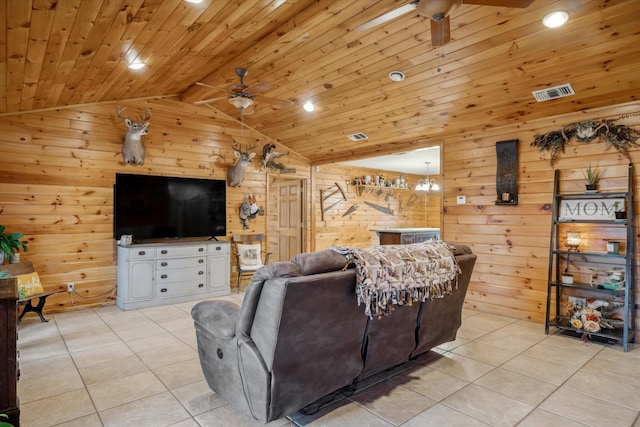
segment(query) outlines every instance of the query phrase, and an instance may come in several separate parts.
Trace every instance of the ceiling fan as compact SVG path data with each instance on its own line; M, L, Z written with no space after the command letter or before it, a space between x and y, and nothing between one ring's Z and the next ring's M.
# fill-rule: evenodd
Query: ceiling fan
M240 110L243 115L254 113L254 102L258 101L269 104L277 108L285 108L291 106L293 102L266 97L260 94L263 92L271 89L271 85L263 82L258 82L251 85L245 85L244 80L248 73L247 68L236 68L235 73L239 78L239 82L225 89L199 82L196 82L197 85L226 92L226 95L194 102L194 104L199 105L212 103L226 98L232 105Z
M480 5L504 7L527 8L534 0L413 0L405 5L390 11L356 28L355 31L363 31L382 24L414 10L420 15L430 18L431 42L434 47L438 47L443 46L450 41L450 24L449 13L454 7L463 4Z

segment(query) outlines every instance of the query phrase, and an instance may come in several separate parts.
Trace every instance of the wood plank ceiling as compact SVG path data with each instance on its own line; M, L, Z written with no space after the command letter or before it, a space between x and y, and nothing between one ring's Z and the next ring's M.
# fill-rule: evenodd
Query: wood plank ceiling
M526 9L463 5L451 12L451 42L440 48L430 46L429 20L412 12L369 30L353 31L357 27L386 12L410 2L406 0L357 1L349 0L205 0L200 5L178 0L4 0L0 6L1 115L80 104L114 102L151 97L167 97L190 104L226 93L194 85L197 81L224 88L239 82L233 69L244 66L250 71L244 83L268 82L272 87L264 96L295 102L291 107L279 109L257 100L254 113L243 117L244 123L309 159L312 165L358 158L415 147L464 132L640 99L640 3L636 0L536 0ZM531 95L532 91L570 82L577 95L538 104ZM570 22L558 29L546 29L540 21L547 12L560 9L570 12ZM224 99L199 107L212 116L223 112L238 120L241 113ZM393 83L387 76L392 69L406 73L406 80ZM317 110L309 114L300 107L307 99L317 103ZM370 138L353 143L346 135L362 131ZM148 66L135 72L126 66L137 59Z

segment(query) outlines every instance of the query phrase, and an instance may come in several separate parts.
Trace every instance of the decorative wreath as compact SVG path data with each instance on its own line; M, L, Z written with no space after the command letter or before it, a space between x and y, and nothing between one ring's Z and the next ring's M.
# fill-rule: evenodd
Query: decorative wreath
M637 141L640 136L640 131L621 124L616 124L619 119L590 120L583 122L577 122L570 124L559 130L554 131L541 135L535 135L534 140L530 145L538 148L538 152L545 151L550 151L550 164L553 165L559 152L565 153L565 147L574 139L578 142L585 143L589 143L595 140L604 140L607 144L606 150L612 146L631 161L628 149L640 146Z

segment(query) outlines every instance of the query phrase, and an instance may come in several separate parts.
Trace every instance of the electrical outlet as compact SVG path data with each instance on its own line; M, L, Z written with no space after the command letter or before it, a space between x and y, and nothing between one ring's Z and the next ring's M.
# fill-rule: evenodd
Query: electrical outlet
M71 293L72 292L74 291L74 282L68 282L67 285L67 292Z

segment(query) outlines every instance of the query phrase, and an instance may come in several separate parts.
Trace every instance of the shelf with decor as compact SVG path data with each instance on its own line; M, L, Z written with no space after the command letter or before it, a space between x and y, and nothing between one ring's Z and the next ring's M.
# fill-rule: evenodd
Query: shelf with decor
M635 339L635 304L634 300L635 268L635 228L633 167L631 163L628 168L628 191L572 193L566 194L559 192L560 180L560 171L556 169L554 177L552 224L550 238L548 280L545 322L545 333L549 334L552 327L564 334L622 345L624 352ZM625 218L618 218L620 211L626 207Z
M354 185L356 193L359 198L363 193L367 194L375 192L381 192L379 193L385 192L408 191L410 188L404 188L388 186L364 185Z

